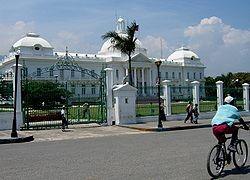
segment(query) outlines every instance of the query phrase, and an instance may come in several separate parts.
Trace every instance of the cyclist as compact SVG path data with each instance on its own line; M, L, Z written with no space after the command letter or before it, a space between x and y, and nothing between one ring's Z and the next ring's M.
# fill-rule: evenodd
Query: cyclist
M218 140L220 144L226 142L226 139L225 134L232 134L232 136L230 144L227 148L231 151L236 151L235 143L238 137L238 127L234 125L234 121L238 119L239 121L243 126L245 130L249 130L249 128L241 117L239 113L237 108L235 106L235 102L234 98L229 95L225 98L224 103L224 105L220 106L217 111L211 122L212 126L213 133Z

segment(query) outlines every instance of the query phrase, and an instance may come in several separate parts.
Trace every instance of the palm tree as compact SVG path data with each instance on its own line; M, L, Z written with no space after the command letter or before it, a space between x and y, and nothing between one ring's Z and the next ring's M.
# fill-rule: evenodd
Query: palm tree
M103 40L111 38L111 42L114 44L113 47L119 50L123 53L127 55L128 55L128 61L129 65L128 70L129 80L129 84L132 85L132 81L131 64L131 56L133 52L134 54L136 42L137 38L134 37L135 33L138 29L138 26L135 21L133 22L132 22L130 26L127 26L126 31L126 35L124 36L120 36L117 32L113 31L110 31L105 34L102 36Z

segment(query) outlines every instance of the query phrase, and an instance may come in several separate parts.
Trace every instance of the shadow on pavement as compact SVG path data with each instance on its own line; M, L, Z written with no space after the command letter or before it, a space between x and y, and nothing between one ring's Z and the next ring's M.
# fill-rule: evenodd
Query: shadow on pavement
M245 174L246 174L250 173L250 165L246 166L240 169L235 168L230 170L224 170L224 173L218 178L211 178L211 180L214 179L218 179L226 177L230 175Z

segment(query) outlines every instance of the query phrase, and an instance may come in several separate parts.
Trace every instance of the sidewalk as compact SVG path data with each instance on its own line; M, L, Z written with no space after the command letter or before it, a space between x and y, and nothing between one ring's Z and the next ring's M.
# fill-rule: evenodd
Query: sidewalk
M123 125L119 125L119 127L121 127L133 129L143 131L150 131L154 132L165 131L169 131L180 130L191 129L202 128L211 127L211 119L202 119L198 120L198 124L193 124L188 121L185 124L184 122L180 120L174 121L164 121L162 122L163 126L163 128L158 128L158 119L156 119L155 122L150 122L134 124ZM244 121L248 124L250 124L250 118L249 116L247 117L243 117Z
M26 137L34 138L34 142L47 141L67 140L74 139L78 139L91 138L109 136L114 136L128 134L138 134L154 132L169 131L179 130L192 129L200 128L211 127L210 123L211 119L202 119L198 121L198 124L191 124L189 121L185 123L179 120L167 121L163 122L163 128L157 128L158 122L158 118L153 122L142 123L136 124L123 125L107 126L102 126L95 123L89 124L69 125L69 129L66 129L66 132L64 132L60 129L39 130L19 131L18 134L19 138ZM0 131L0 144L13 143L12 139L10 138L11 130ZM250 124L250 117L243 117L244 121ZM4 140L8 140L10 142L4 142ZM19 142L25 142L24 140ZM31 139L28 140L31 141Z

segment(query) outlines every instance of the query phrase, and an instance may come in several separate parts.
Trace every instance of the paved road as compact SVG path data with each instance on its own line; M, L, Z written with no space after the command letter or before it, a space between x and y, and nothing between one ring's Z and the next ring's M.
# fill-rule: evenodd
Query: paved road
M177 131L154 133L129 134L91 138L68 140L44 142L34 142L23 144L12 144L0 145L0 180L7 180L11 179L16 180L28 180L32 179L39 180L54 180L58 179L62 180L67 179L76 180L88 179L92 180L97 179L117 180L126 179L152 179L156 180L167 179L174 179L178 180L187 179L210 179L206 171L206 159L209 148L216 142L212 136L209 128L204 129L198 129ZM247 168L241 173L235 170L231 171L233 166L226 167L226 172L223 179L240 179L242 180L250 178L250 161L248 160ZM241 131L241 135L249 141L250 137L250 132Z

